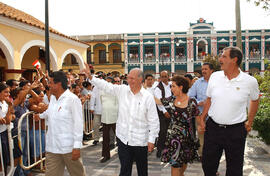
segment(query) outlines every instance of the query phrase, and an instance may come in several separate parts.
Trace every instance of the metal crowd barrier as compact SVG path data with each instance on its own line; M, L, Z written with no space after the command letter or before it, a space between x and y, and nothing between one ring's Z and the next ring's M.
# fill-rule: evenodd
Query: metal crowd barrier
M10 165L7 171L5 170L3 156L3 148L1 138L0 136L0 153L1 157L0 155L1 163L0 163L1 168L0 175L3 176L1 175L5 176L5 174L6 173L7 173L6 175L9 176L13 176L15 169L14 165L13 148L14 148L12 135L11 130L11 129L10 125L7 125L8 144L9 149Z
M83 105L83 109L84 125L84 134L87 135L91 134L93 131L93 113L90 112L90 100L86 100L84 104Z
M29 124L30 121L29 116L34 114L35 113L31 111L26 113L22 115L18 122L18 140L19 146L23 154L23 150L27 151L27 156L22 155L20 163L21 168L25 170L27 170L31 169L39 164L40 164L40 170L44 170L45 168L43 162L46 158L42 155L45 151L45 148L42 152L42 145L46 145L42 143L42 138L46 136L42 136L41 121L42 120L36 121L32 117L32 131L29 130L31 130ZM22 123L25 118L26 120L26 135L24 130L24 132L22 132ZM37 123L38 121L38 125L39 129L35 129L35 123ZM36 137L36 130L39 130L37 131L38 133ZM30 135L33 135L31 139L30 140ZM22 137L26 139L22 140ZM39 148L37 148L37 147L39 143ZM37 154L39 150L39 155L37 155ZM46 129L46 125L45 123L45 127ZM23 146L22 142L24 142ZM45 135L45 134L46 133L42 134ZM35 140L38 139L38 141ZM32 159L31 157L32 154Z
M32 132L33 138L32 136L32 140L30 143L30 129L31 131L29 123L30 122L30 118L29 116L34 114L35 113L31 111L26 113L22 115L18 122L18 140L19 146L23 154L23 150L27 150L27 156L22 155L20 163L21 168L25 170L28 170L33 168L39 164L40 164L40 169L43 170L45 169L43 162L44 160L45 162L46 157L42 155L42 137L41 120L37 121L35 121L33 117L32 120ZM84 132L87 136L93 132L93 115L90 111L90 101L88 100L84 103L83 107L84 123ZM22 129L22 123L25 118L26 122L26 134L23 135ZM35 129L35 123L38 122L38 129ZM14 162L12 162L11 163L11 168L14 168ZM21 140L24 135L26 143L25 142ZM13 156L12 149L10 155L12 155L11 159L13 160ZM36 136L36 130L38 130L38 136ZM39 141L36 141L36 137L38 137ZM22 142L24 142L25 145L23 147ZM11 135L11 131L9 137L12 138ZM13 145L9 147L13 149ZM3 161L2 158L2 154L1 157L1 162ZM39 148L36 148L38 144ZM31 159L31 155L33 156ZM39 153L39 155L36 154Z

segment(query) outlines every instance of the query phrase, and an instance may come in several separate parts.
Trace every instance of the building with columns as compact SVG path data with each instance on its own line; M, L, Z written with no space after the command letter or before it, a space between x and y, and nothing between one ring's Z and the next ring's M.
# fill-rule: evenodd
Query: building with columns
M0 81L11 79L17 79L22 76L31 81L36 71L32 63L38 59L41 64L41 68L45 71L46 60L45 59L45 24L34 17L12 7L0 2ZM50 68L54 71L61 69L73 68L74 72L79 72L79 70L84 68L84 63L86 60L87 48L90 46L83 42L65 35L59 32L54 29L50 28Z
M87 35L73 36L73 37L90 45L87 50L87 62L93 66L95 70L96 74L98 72L107 73L111 72L115 75L120 75L124 74L124 50L123 42L124 44L123 35L121 34L106 34L104 35Z
M143 69L144 73L158 74L163 70L167 70L171 73L174 73L182 75L186 73L194 74L194 71L201 69L202 62L205 56L209 54L216 56L222 51L222 49L228 46L236 46L236 32L232 30L215 31L213 23L208 23L202 17L195 23L190 23L190 27L188 31L178 32L164 32L142 33L130 33L124 34L125 71L126 74L131 68L138 67ZM245 72L258 73L263 73L266 66L265 60L270 60L270 29L264 29L260 30L242 30L242 41L244 58L243 59L243 69Z

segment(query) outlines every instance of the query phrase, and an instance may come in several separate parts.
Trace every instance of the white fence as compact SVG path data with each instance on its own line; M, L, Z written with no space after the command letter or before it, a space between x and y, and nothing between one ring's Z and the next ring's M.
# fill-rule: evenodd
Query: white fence
M10 164L6 171L4 165L4 155L2 143L0 137L0 160L1 160L0 176L4 175L11 176L13 175L16 168L14 165L13 149L14 147L13 142L13 138L18 137L18 143L20 148L22 152L22 155L20 160L20 164L21 168L25 170L29 170L39 165L39 170L45 170L44 163L45 159L45 144L46 124L45 120L35 121L33 117L34 112L27 112L21 116L18 122L18 136L15 136L12 138L11 128L10 125L7 125L7 132L9 152L10 160ZM84 130L84 134L88 135L93 132L93 113L90 112L90 101L86 101L83 106Z
M1 163L0 164L1 168L0 173L1 176L3 175L12 176L15 170L14 164L13 153L13 148L14 148L10 125L7 125L7 129L7 136L4 137L7 137L8 141L7 147L9 148L9 156L10 160L9 161L10 165L5 168L4 163L4 155L7 154L3 152L3 148L7 146L2 146L1 136L0 139L0 153L1 157L0 155ZM5 135L6 135L6 134L4 134L6 132L2 132L3 138L4 136Z
M86 100L83 106L83 110L84 126L84 134L87 135L91 134L93 131L93 113L90 112L90 100Z

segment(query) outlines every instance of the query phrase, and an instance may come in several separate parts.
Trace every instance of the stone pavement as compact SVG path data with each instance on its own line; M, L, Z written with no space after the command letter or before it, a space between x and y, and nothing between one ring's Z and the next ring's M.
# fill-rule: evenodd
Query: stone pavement
M82 150L82 155L83 161L86 171L86 175L93 176L118 176L120 168L120 165L117 153L117 147L111 151L112 157L108 162L104 163L100 163L99 161L101 157L101 150L102 144L100 143L95 146L91 145L91 141L89 141L87 146ZM269 154L254 142L254 138L249 137L247 140L245 154L244 172L244 176L270 176L270 154ZM162 164L159 159L155 158L155 151L149 155L148 170L149 176L170 176L170 165ZM203 172L201 167L201 163L197 163L189 164L187 169L185 173L186 176L203 176ZM223 154L220 164L219 171L221 176L225 176L226 166L226 162ZM136 176L137 175L135 162L134 162L132 176ZM41 176L45 174L37 174L33 174L37 176ZM66 171L64 175L69 175Z

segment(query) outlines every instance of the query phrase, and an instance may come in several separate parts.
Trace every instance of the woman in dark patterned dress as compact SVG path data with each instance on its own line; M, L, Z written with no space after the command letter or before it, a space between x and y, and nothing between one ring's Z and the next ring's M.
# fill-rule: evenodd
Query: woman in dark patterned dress
M191 163L195 160L199 160L198 152L199 143L194 134L196 131L193 124L195 122L191 119L199 115L199 111L197 107L196 99L190 99L187 94L189 88L189 84L187 79L181 76L174 76L172 79L172 85L171 89L173 96L161 100L161 102L157 100L157 104L162 103L170 114L171 118L171 122L168 129L164 150L162 152L161 161L165 162L165 163L169 162L171 165L171 176L184 176L184 173L187 167L187 163Z

